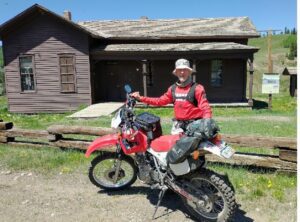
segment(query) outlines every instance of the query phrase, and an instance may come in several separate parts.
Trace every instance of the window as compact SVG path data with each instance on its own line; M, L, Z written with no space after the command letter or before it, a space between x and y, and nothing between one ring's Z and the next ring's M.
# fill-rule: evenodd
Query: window
M212 60L211 65L211 86L218 87L222 86L222 68L223 70L222 64L222 60Z
M21 90L22 92L31 91L35 91L35 82L34 71L33 56L31 55L27 55L25 56L20 56L19 59L20 72L21 82Z
M61 88L61 92L63 92L70 93L75 92L75 65L74 63L75 59L74 55L60 55L59 58L60 76Z

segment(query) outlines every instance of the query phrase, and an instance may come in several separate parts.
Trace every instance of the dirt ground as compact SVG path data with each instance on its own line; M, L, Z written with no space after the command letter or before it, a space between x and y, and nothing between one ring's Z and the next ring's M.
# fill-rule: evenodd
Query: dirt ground
M125 221L151 221L158 194L158 190L152 190L147 186L137 181L131 188L124 191L112 192L106 192L98 188L91 184L86 174L77 172L70 174L45 175L29 172L12 172L8 170L0 169L0 221L4 222L33 221L106 221L112 222L116 221L120 222ZM273 204L268 202L268 200L256 202L238 202L239 208L235 216L235 221L242 222L246 222L257 221L261 222L276 221L296 221L296 199L295 195L291 195L291 202L288 204ZM172 192L168 192L165 197L156 215L155 222L168 221L193 221L186 213L179 197Z

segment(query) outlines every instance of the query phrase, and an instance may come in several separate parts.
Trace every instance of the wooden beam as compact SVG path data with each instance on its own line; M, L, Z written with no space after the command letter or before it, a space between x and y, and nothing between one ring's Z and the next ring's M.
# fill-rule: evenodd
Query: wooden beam
M295 163L279 160L278 156L274 156L260 155L261 156L246 154L236 154L230 159L226 159L218 157L219 156L208 154L210 155L206 155L206 159L211 162L219 162L226 163L234 165L253 166L257 167L261 167L277 169L284 170L292 171L296 171L297 169L297 164Z
M249 80L249 97L248 102L249 106L251 106L252 108L253 104L253 97L252 99L253 95L253 75L254 71L253 62L253 58L251 58L249 62L250 67L249 68L250 79Z
M192 68L194 72L193 72L192 76L193 82L196 82L196 76L197 72L196 63L196 59L194 59L193 62Z
M13 127L13 123L11 122L0 122L0 130L6 130L14 128Z
M51 142L50 144L57 147L68 148L84 150L88 149L87 148L91 143L92 142L82 141L66 140L59 140L55 142Z
M50 144L46 143L37 143L29 142L19 141L16 141L12 142L7 142L6 144L10 147L15 147L32 148L43 148L47 147L56 148L55 146L51 146Z
M96 127L72 126L58 125L53 125L49 127L48 127L47 131L51 134L77 134L88 135L101 136L113 133L116 131L110 128Z
M268 71L269 73L273 73L273 69L272 52L272 32L270 29L268 32ZM268 97L268 109L272 109L272 94L269 94Z
M0 136L0 143L7 143L8 142L8 138L4 136Z
M292 162L297 162L297 151L293 150L289 150L281 149L279 151L279 159Z
M297 142L295 138L275 137L271 137L251 136L244 136L236 135L222 134L222 137L226 142L234 144L241 146L253 147L266 148L284 148L296 150L297 148Z
M87 148L91 143L91 141L87 141L71 140L64 139L55 142L49 143L53 146L59 147L62 148L76 149L83 150L87 150ZM100 150L107 151L114 151L116 147L108 146L103 148Z
M0 136L0 143L14 142L15 140L15 138L13 137Z
M15 128L10 130L4 131L0 131L0 136L13 137L22 137L39 139L56 140L56 139L55 135L49 134L48 131L44 130L35 130L19 129Z
M92 59L97 60L135 60L139 61L144 60L175 60L180 57L184 57L197 58L197 60L206 60L218 58L221 59L247 59L252 56L258 50L252 50L245 52L237 50L230 52L222 52L214 50L207 52L192 52L188 51L178 52L163 52L159 53L149 52L130 52L132 53L126 52L113 52L97 53L92 55Z
M148 67L147 68L148 64L147 60L143 60L142 62L142 66L143 82L143 92L144 90L143 95L146 96L147 96L147 83Z

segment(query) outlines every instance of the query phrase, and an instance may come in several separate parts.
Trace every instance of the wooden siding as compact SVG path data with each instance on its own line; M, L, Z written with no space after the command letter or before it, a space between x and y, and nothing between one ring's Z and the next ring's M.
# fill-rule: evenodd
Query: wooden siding
M222 79L222 85L219 87L215 87L211 86L211 60L197 61L197 67L196 65L197 70L196 77L197 81L204 86L206 91L207 97L210 102L240 102L245 101L246 87L245 83L246 77L246 72L245 68L246 60L238 59L221 59L223 64Z
M136 61L100 61L96 66L94 79L93 83L93 87L95 92L95 102L112 101L126 101L126 95L124 89L124 84L130 84L133 90L143 92L143 83L142 66L142 62Z
M153 60L155 61L151 61L151 68L153 84L152 86L148 86L147 89L148 95L152 97L158 97L160 96L167 91L168 87L169 87L177 81L177 77L171 73L174 69L175 60Z
M131 84L134 91L140 91L143 95L143 87L142 62L132 61L102 61L96 64L96 77L95 81L96 97L96 102L103 101L125 101L125 96L123 86L127 83ZM211 102L245 102L246 88L245 82L246 80L246 60L238 59L221 59L223 62L223 82L221 87L214 87L210 85L211 71L211 60L196 60L196 67L197 71L196 76L196 81L204 86L206 91L208 100ZM167 91L167 90L177 79L172 73L174 66L175 60L149 60L151 67L153 86L147 86L147 92L149 97L158 97Z
M6 87L9 106L9 111L14 112L28 113L45 112L62 112L76 109L80 104L91 104L90 76L89 53L89 38L87 34L83 33L51 16L44 14L34 18L33 20L3 38L3 42L5 62L5 69ZM76 93L61 93L60 82L59 63L58 56L63 53L74 54L76 63ZM21 93L18 55L21 54L29 54L34 55L35 65L36 89L36 93Z

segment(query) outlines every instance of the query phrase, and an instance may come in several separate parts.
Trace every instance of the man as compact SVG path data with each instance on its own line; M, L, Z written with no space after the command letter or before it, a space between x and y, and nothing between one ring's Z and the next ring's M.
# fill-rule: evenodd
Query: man
M139 92L135 92L130 95L135 98L141 102L151 105L157 106L161 106L166 105L170 103L174 103L174 110L175 120L172 129L172 134L175 134L183 132L188 124L198 119L212 118L212 113L205 92L203 85L193 83L191 75L193 71L188 60L184 59L178 59L175 64L175 68L173 74L178 77L178 81L173 85L168 88L167 92L160 97L159 98L155 98L140 96Z

